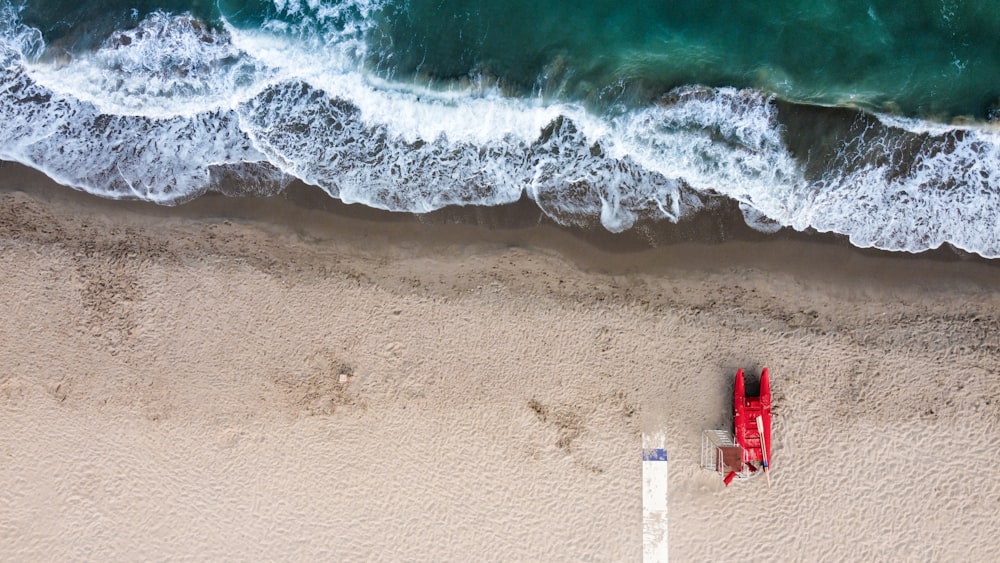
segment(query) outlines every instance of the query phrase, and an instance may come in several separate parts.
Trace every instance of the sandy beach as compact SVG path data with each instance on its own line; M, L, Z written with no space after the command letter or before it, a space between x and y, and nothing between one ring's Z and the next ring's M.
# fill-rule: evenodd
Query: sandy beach
M610 234L600 243L550 225L503 227L314 209L286 199L205 197L174 208L103 200L56 186L35 171L4 163L0 178L0 560L637 561L642 555L640 452L642 432L664 432L670 454L670 555L674 561L988 561L1000 553L1000 477L995 443L1000 429L1000 271L996 263L966 257L910 256L864 251L816 236L733 237L721 242L676 241L643 250L617 248ZM775 412L772 488L760 479L723 487L720 477L699 467L701 432L728 423L734 371L771 369Z

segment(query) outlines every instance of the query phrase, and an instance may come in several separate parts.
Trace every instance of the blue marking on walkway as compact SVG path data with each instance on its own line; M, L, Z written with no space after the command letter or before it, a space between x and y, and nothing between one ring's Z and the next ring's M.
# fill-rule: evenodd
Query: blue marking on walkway
M655 449L643 449L643 461L668 461L667 450L660 448Z

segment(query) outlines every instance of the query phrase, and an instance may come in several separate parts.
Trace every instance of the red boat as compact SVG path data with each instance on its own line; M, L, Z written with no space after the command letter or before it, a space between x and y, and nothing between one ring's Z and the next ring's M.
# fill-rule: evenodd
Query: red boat
M771 456L771 398L768 369L763 368L759 381L759 392L755 395L748 395L746 391L747 387L743 370L739 369L735 376L733 430L732 434L722 430L706 430L703 437L702 462L703 466L721 473L727 486L735 479L745 479L765 473L770 484L769 472Z

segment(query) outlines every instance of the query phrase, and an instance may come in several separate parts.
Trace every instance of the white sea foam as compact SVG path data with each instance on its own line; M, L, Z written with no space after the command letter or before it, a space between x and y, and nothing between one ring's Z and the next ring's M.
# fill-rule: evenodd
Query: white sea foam
M211 187L211 167L264 160L264 155L253 148L232 113L206 112L195 116L164 119L103 114L90 104L62 96L32 82L25 73L6 71L0 81L0 114L5 124L0 134L0 158L24 163L39 169L59 182L106 197L140 199L162 203L170 203L187 199L201 193Z
M525 192L558 223L581 225L599 223L613 232L627 229L643 218L678 220L702 206L700 194L720 194L737 201L749 226L769 232L784 226L846 233L855 245L916 252L948 243L985 256L1000 257L1000 229L995 219L1000 207L1000 136L984 128L947 126L884 116L857 138L845 139L819 177L806 178L803 164L789 151L775 103L758 92L732 89L684 88L671 93L663 103L604 118L576 106L503 96L494 86L475 80L448 87L419 86L384 80L364 68L365 35L378 2L327 3L276 1L280 14L300 16L295 24L274 20L258 30L208 30L189 15L151 14L134 29L117 32L96 51L59 64L41 62L42 35L22 24L8 5L0 14L0 157L34 166L60 182L104 196L176 203L212 189L230 191L234 178L268 194L294 177L324 188L332 197L390 210L424 212L450 205L497 205L518 200Z
M61 95L93 105L102 113L140 115L155 118L171 118L182 115L191 116L211 110L225 110L257 93L261 84L270 78L274 71L236 48L226 33L211 30L189 15L170 15L155 11L135 28L118 32L106 39L96 52L64 62L31 65L26 68L32 79Z
M260 30L240 30L230 27L233 44L276 72L272 81L302 81L324 91L329 97L348 100L360 110L360 118L370 125L382 125L411 144L419 140L429 141L444 136L452 140L485 143L512 134L527 142L537 137L539 130L558 116L570 114L598 132L603 125L574 105L544 105L539 100L506 98L489 85L473 84L444 89L388 81L365 71L355 58L356 49L345 49L339 44L319 49L314 45L291 42Z
M0 41L20 57L28 59L36 59L45 50L45 43L40 31L24 24L20 21L19 12L15 6L7 2L0 1Z
M769 99L755 92L726 88L722 89L684 88L673 93L668 103L632 112L616 120L610 143L614 155L620 158L628 156L636 160L643 168L655 171L669 178L680 178L699 191L723 194L784 225L790 224L792 217L797 214L807 187L799 166L785 148L775 110Z
M964 130L971 131L984 129L983 125L965 124L949 124L914 118L896 115L880 113L876 113L875 117L886 126L917 134L921 134L925 133L935 135L940 135L959 130Z
M213 186L213 168L265 161L264 155L255 149L239 126L235 113L227 110L209 110L190 115L162 117L108 113L72 92L59 92L36 80L18 44L4 40L0 45L0 117L4 125L0 132L0 158L24 163L40 170L59 182L106 197L140 199L162 203L172 203L194 197ZM6 29L18 27L6 21ZM15 37L32 36L21 31Z
M823 210L809 217L809 225L821 230L847 233L855 246L914 251L937 247L945 243L989 257L1000 257L1000 224L996 219L1000 210L1000 135L986 130L966 128L945 131L938 134L903 135L891 129L874 136L871 140L844 144L840 165L829 172L817 185L816 207ZM882 157L871 163L873 154Z

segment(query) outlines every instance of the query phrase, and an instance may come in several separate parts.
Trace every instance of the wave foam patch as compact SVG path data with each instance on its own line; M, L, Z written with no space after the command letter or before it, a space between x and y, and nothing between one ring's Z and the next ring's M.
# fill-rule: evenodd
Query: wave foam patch
M40 31L24 24L20 20L19 11L15 6L7 2L1 2L0 7L0 40L25 59L35 60L42 54L45 48L45 43Z
M843 143L836 162L816 187L815 212L810 216L809 225L820 230L845 233L856 246L915 252L936 248L945 243L991 258L1000 257L1000 226L995 218L1000 214L1000 135L988 131L965 128L943 131L931 126L919 134L877 124L866 128L865 132Z
M516 178L523 153L516 143L502 141L492 146L453 143L442 136L434 140L410 142L379 125L370 125L362 119L358 108L347 101L331 97L303 82L288 82L271 88L242 107L240 111L244 125L255 142L279 168L307 182L321 187L331 195L349 203L357 202L387 210L424 212L450 205L498 205L518 200L523 188Z
M166 119L102 114L94 105L63 96L35 83L17 62L18 55L5 49L0 60L5 68L0 74L0 117L6 125L0 132L0 158L20 162L41 170L57 181L101 196L113 198L132 198L161 203L175 203L202 193L212 185L209 166L265 160L264 156L253 148L232 114L224 112L205 112L192 117L177 117Z
M528 192L545 212L565 224L588 225L596 214L605 228L613 232L620 232L632 227L637 219L644 218L668 219L676 222L684 213L701 206L701 200L689 193L680 182L644 168L629 157L615 158L607 155L600 142L593 141L568 118L560 117L542 131L542 135L533 146L528 158Z
M177 15L154 12L141 21L137 27L116 33L109 37L96 52L78 56L65 64L32 64L28 71L35 81L62 95L92 104L104 113L168 117L194 114L210 110L227 109L254 94L271 75L270 70L232 45L228 33L208 29L205 24L187 14Z
M224 16L224 23L231 34L243 36L252 41L268 38L275 40L265 51L273 53L277 51L278 57L268 57L263 51L261 59L276 68L302 64L308 68L320 67L335 71L360 70L369 50L366 38L376 25L375 14L384 7L385 2L381 0L273 0L274 14L255 26L251 23L247 26L235 25ZM281 52L300 55L298 59L288 59L280 56Z
M328 42L343 42L345 38L360 38L374 26L373 15L384 8L385 4L384 0L273 0L272 4L279 16L287 19L270 19L264 26L271 27L284 23L284 29L295 29L300 33L311 32L319 35Z
M239 49L275 72L271 84L286 81L301 81L325 92L332 98L348 100L359 109L361 119L373 126L381 126L412 143L419 140L427 142L443 136L455 141L485 144L508 135L514 135L527 142L537 138L539 131L559 115L570 115L593 135L599 135L605 125L577 107L568 105L545 105L534 99L514 99L505 97L488 84L474 80L440 89L388 81L364 69L351 50L345 51L340 43L316 47L309 42L301 43L259 30L242 30L228 26L232 41Z
M1000 227L994 218L1000 213L1000 134L983 127L942 125L914 119L883 116L858 118L864 124L852 128L849 136L840 140L833 159L818 164L823 171L818 180L805 180L804 165L788 151L776 110L769 98L758 93L728 89L683 88L671 94L662 105L634 111L616 120L609 144L612 153L629 156L646 168L682 180L701 192L718 192L738 201L749 226L768 233L784 226L845 234L856 246L917 253L948 244L987 257L1000 257Z
M754 222L763 224L763 216L787 226L799 211L808 190L800 165L787 150L775 110L768 97L756 92L726 88L712 90L701 88L683 88L671 93L660 105L631 112L615 120L608 145L612 154L630 157L645 169L655 171L666 177L680 179L698 191L725 195L756 211Z
M333 197L393 211L427 212L451 205L500 205L517 201L526 190L552 218L565 224L589 224L597 216L608 230L619 231L630 227L640 215L675 219L697 198L681 199L679 185L629 162L608 158L567 118L557 118L532 145L510 134L482 144L451 140L442 135L430 140L411 141L383 125L372 125L362 118L360 110L349 101L334 98L301 81L275 85L240 108L241 119L253 141L282 170L326 190Z

